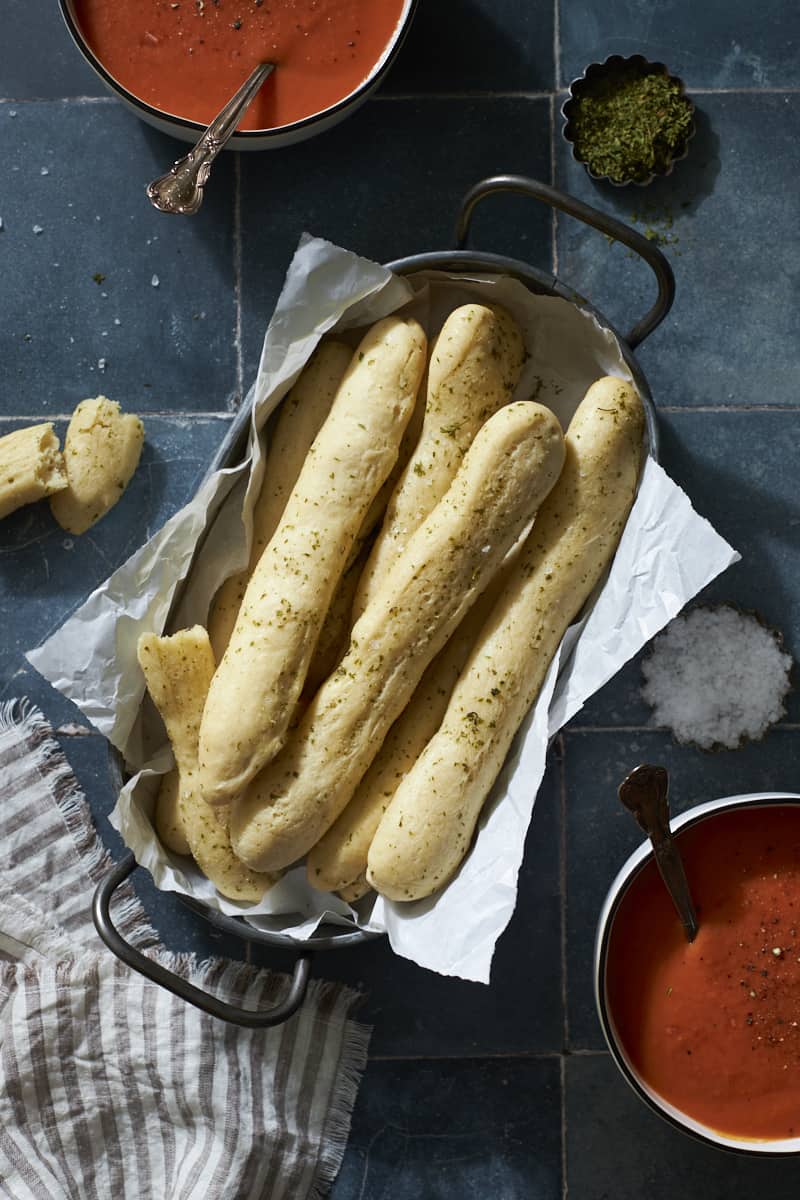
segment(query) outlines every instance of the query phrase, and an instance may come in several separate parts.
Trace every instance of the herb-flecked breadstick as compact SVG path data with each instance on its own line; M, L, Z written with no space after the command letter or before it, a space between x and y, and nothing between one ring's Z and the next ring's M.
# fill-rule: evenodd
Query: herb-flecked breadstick
M382 816L404 776L411 769L442 721L453 689L486 618L506 585L508 569L505 565L466 615L449 641L427 668L407 706L392 726L352 798L333 824L309 852L306 867L309 884L320 890L337 892L345 899L349 899L356 880L363 878L362 896L368 889L366 870L369 848Z
M180 810L180 777L177 767L173 767L161 779L156 799L154 822L157 835L165 846L178 855L191 855L191 849L187 840Z
M479 428L499 408L510 401L521 372L525 352L521 334L513 318L503 309L469 303L454 310L447 318L433 346L428 369L426 401L420 436L387 506L384 520L359 584L354 607L354 621L359 616L415 530L419 527L447 490Z
M352 359L352 350L340 341L322 342L312 356L281 406L266 458L262 486L253 510L252 540L248 565L227 579L218 590L209 613L208 630L215 659L220 661L228 644L248 582L263 551L274 533L310 448L329 412L339 386Z
M336 671L320 689L282 753L261 772L231 811L231 839L238 856L258 870L274 869L294 862L307 853L347 804L389 729L408 702L423 673L500 566L506 554L558 477L563 461L563 437L556 416L538 404L523 402L504 407L482 427L446 495L417 531L352 631L349 649Z
M403 432L412 412L425 363L426 339L420 324L412 320L389 316L372 327L362 340L339 389L330 412L308 454L275 533L263 553L250 580L227 650L212 681L201 724L200 755L205 796L213 803L225 803L237 795L282 746L304 682L317 637L367 509L396 462Z
M67 479L64 463L52 422L46 422L13 431L0 439L0 519L26 504L35 502L66 487Z
M109 511L120 499L137 467L143 446L144 428L140 418L130 414L123 414L118 403L101 396L83 401L75 409L65 436L64 457L67 475L67 487L50 497L50 505L54 518L66 531L78 534L84 532Z
M200 868L224 896L245 902L257 902L276 878L252 871L238 860L231 849L229 834L218 813L203 798L198 786L197 750L200 718L215 664L207 632L199 625L164 638L150 633L140 635L137 651L149 692L164 721L177 765L179 818L192 855Z
M566 437L567 456L561 478L541 508L504 593L483 628L453 692L442 725L401 783L380 822L369 852L367 878L376 890L394 900L420 899L442 887L456 871L468 849L482 807L523 718L537 696L551 660L569 624L574 620L613 557L634 497L642 461L644 422L641 401L630 384L609 376L593 384L572 419Z

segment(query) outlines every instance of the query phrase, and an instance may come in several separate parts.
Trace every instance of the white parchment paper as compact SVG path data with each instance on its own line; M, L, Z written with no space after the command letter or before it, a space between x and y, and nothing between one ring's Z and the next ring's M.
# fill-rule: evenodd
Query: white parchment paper
M379 266L320 239L302 238L265 338L257 379L247 399L253 411L247 460L207 478L195 497L117 571L45 643L27 655L32 665L79 708L122 753L133 775L120 794L111 820L159 888L185 893L217 909L303 941L323 920L386 932L396 952L440 973L488 983L495 944L513 913L525 837L544 770L548 739L701 589L738 557L655 462L649 459L615 560L589 611L566 635L538 700L521 728L483 814L475 843L456 878L436 897L404 905L369 896L353 908L308 886L302 866L287 873L256 907L223 899L189 861L165 851L153 833L152 809L160 775L172 765L163 729L144 696L144 681L136 659L136 643L142 631L162 632L180 584L186 580L170 628L205 621L211 600L221 581L246 561L252 508L263 474L265 425L324 333L354 330L401 308L419 317L431 337L451 309L468 299L491 299L507 306L522 327L529 356L515 399L534 398L553 408L565 426L591 382L603 374L631 378L615 338L588 314L561 298L534 295L514 279L498 276L454 277L432 272L401 279Z

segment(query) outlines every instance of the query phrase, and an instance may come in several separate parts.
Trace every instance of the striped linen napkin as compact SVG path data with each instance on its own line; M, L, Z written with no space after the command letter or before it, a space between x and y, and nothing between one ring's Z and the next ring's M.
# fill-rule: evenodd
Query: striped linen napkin
M249 1030L215 1020L126 968L107 951L95 933L90 914L92 888L110 865L73 775L42 715L23 701L0 705L0 1195L15 1200L229 1200L308 1200L326 1195L339 1167L349 1131L350 1114L366 1059L369 1030L348 1018L359 995L338 985L313 981L301 1011L275 1030ZM191 955L170 955L162 948L131 888L119 891L114 918L126 939L202 987L245 1006L263 1006L281 995L287 978L223 959L199 963Z

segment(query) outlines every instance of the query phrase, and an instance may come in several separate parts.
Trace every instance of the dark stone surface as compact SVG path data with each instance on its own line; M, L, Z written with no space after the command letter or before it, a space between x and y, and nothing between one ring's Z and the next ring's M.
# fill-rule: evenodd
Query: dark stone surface
M0 351L6 393L2 411L12 415L68 414L80 399L104 391L136 411L226 411L237 399L233 241L233 156L219 161L204 209L194 218L181 220L156 212L145 196L145 185L177 158L177 143L141 124L113 99L96 101L0 103L0 156L3 162L0 246L5 281Z
M543 1200L561 1196L559 1072L558 1059L485 1059L416 1062L374 1061L369 1064L357 1101L353 1131L340 1174L331 1193L332 1200L482 1200L490 1195L507 1200Z
M754 1196L770 1196L778 1200L793 1200L800 1186L800 1167L792 1160L763 1161L728 1153L700 1143L677 1131L643 1105L620 1076L608 1055L573 1056L566 1060L566 1154L568 1195L588 1200L674 1200L675 1195L691 1200L749 1200Z
M759 5L713 0L698 4L688 0L674 0L658 5L648 0L612 0L600 7L586 0L566 0L560 4L561 82L563 86L582 73L590 62L601 62L610 54L630 55L640 53L650 60L665 62L673 74L683 77L690 88L715 89L760 89L796 86L799 82L797 47L800 36L800 14L796 6L777 0L767 0Z
M514 171L549 180L549 109L547 100L507 99L489 101L438 99L373 100L347 121L324 136L276 154L242 156L242 283L245 383L254 378L265 327L299 237L305 230L381 262L423 252L452 249L456 215L462 196L477 180L502 171ZM508 254L549 270L551 258L550 212L516 196L488 199L476 214L471 244L478 249Z
M798 6L610 0L603 6L542 0L422 0L415 27L380 94L340 127L293 149L220 160L199 217L170 220L149 208L143 186L183 151L181 145L142 126L110 98L71 46L54 0L6 0L0 42L0 436L22 422L68 416L79 399L103 391L144 416L148 436L142 465L118 507L86 536L71 539L55 526L44 503L14 515L0 524L0 699L27 694L54 724L112 855L123 850L107 819L114 802L106 744L27 664L22 651L40 641L194 491L255 371L263 333L299 236L306 229L381 261L451 246L456 209L465 190L485 174L513 171L551 180L649 234L670 257L678 281L675 309L637 353L662 413L662 462L743 558L703 598L757 608L800 656L796 376L800 203L794 182L798 129ZM662 762L671 770L673 808L739 791L798 787L800 699L792 697L786 722L758 745L714 756L676 746L665 732L649 729L636 661L590 701L553 750L528 841L516 914L498 946L491 988L440 978L392 955L385 942L316 958L314 973L364 988L363 1019L374 1024L371 1051L334 1200L530 1200L672 1200L745 1200L767 1192L779 1200L798 1194L798 1168L723 1157L673 1132L636 1101L605 1054L593 1007L591 965L595 921L609 884L640 835L615 798L620 778L640 760ZM596 186L572 160L560 137L559 86L612 50L661 58L696 88L698 135L672 176L644 191ZM651 272L622 247L559 217L554 248L551 214L516 197L491 199L477 211L472 245L529 261L575 286L624 331L653 303ZM244 942L223 939L138 871L135 886L170 949L247 956ZM257 949L255 961L287 969L292 957Z

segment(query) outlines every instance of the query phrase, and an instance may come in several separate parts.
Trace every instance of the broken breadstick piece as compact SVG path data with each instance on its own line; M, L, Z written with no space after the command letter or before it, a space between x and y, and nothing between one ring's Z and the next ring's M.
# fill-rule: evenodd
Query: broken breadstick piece
M63 459L52 421L16 430L0 439L0 519L24 505L37 501L67 487L67 477Z

